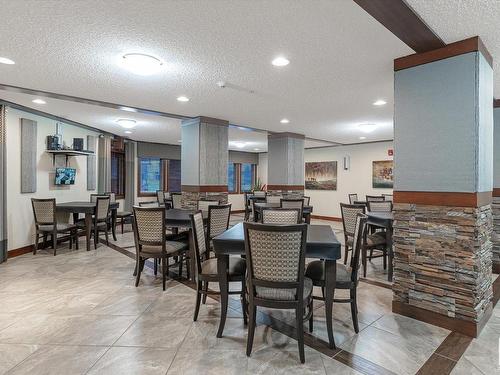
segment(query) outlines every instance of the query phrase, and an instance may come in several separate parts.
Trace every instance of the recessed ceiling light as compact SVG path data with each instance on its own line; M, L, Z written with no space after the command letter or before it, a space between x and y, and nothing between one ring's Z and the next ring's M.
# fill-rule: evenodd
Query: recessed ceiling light
M118 119L116 122L122 127L126 129L130 129L135 127L137 123L136 122L135 120L129 119Z
M43 100L38 98L31 101L34 103L37 104L45 104L47 103Z
M272 61L272 65L279 67L287 66L290 62L287 58L280 56L281 57L277 57L273 60Z
M280 123L284 124L288 124L290 121L288 119L284 118L280 120Z
M132 131L127 130L123 133L128 134L132 134Z
M362 132L366 133L370 133L374 131L377 127L377 125L375 124L359 124L358 127Z
M382 106L388 103L384 100L380 99L378 100L377 100L372 104L375 106Z
M121 62L126 69L135 74L147 76L147 75L151 75L159 72L163 64L161 60L153 56L139 53L130 53L122 56Z
M185 96L179 96L177 99L177 101L182 102L188 102L189 100L189 98Z
M361 140L364 140L368 137L362 136L358 138Z
M10 65L12 65L16 63L12 60L8 58L2 57L0 57L0 63Z
M134 108L123 106L119 108L121 109L120 110L126 111L129 112L136 112L138 111Z

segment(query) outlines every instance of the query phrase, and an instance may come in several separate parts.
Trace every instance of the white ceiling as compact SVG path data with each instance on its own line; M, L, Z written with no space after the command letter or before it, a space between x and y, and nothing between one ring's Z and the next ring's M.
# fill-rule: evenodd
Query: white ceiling
M11 58L16 65L0 65L0 83L36 89L190 116L204 115L228 120L233 124L274 131L293 131L314 138L344 143L359 142L359 136L367 136L366 141L391 139L393 135L393 59L412 53L410 49L351 0L316 0L313 5L307 0L248 1L240 0L147 1L45 0L1 1L2 19L0 26L0 56ZM132 52L144 53L156 56L165 62L162 73L147 77L134 75L119 67L116 62L123 54ZM269 62L279 54L287 55L291 62L287 67L275 68ZM381 125L372 134L362 134L356 126L361 123L374 123ZM216 84L220 79L237 86L221 89ZM380 97L388 102L386 106L376 107L371 104ZM77 116L68 108L57 108L57 112L65 112L71 118ZM187 95L191 100L183 104L175 100L180 95ZM284 117L291 119L288 125L280 124L279 120ZM44 110L53 112L48 104Z
M496 0L431 0L405 0L437 34L442 38L445 43L449 43L475 36L480 36L486 47L493 57L494 83L494 96L500 99L500 34L499 30L500 14L500 1Z

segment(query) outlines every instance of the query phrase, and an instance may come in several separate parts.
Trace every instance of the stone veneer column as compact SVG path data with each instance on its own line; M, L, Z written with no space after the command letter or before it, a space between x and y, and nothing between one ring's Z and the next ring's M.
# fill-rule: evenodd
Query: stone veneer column
M494 143L494 156L493 189L493 201L492 205L493 219L493 232L492 236L493 250L493 257L492 261L494 273L500 273L500 100L495 100L494 105L494 137L493 135Z
M393 311L405 315L476 337L491 313L492 283L491 273L492 245L491 241L492 225L491 203L493 179L493 82L492 59L477 36L430 52L412 55L395 60L395 122L394 251Z
M181 164L181 174L182 206L189 209L196 209L198 200L202 199L211 200L218 200L222 203L227 203L228 199L227 173L228 159L228 121L205 117L198 117L182 121L181 129L182 133Z
M271 194L282 194L302 196L304 191L304 146L305 136L293 133L274 133L268 135L268 180L267 191Z

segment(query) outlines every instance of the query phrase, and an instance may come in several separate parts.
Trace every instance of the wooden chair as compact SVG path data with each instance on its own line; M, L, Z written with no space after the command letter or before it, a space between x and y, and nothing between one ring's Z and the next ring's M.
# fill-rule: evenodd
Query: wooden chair
M91 197L94 196L96 204L95 213L93 216L92 223L91 231L94 238L94 247L96 250L99 238L99 234L102 230L104 232L107 246L109 243L110 216L110 196L106 195L92 194ZM85 226L85 222L79 221L77 225L81 228Z
M302 222L302 217L300 213L300 209L294 208L263 208L261 218L261 223L266 224L298 224Z
M304 276L307 229L307 224L299 224L283 226L266 225L244 222L244 229L247 269L248 273L248 286L249 322L246 355L250 356L252 349L256 323L256 314L258 306L277 309L294 309L296 316L296 328L300 359L301 363L305 363L303 322L308 319L311 328L313 316L312 280Z
M303 196L304 206L309 206L310 204L310 197L308 196Z
M266 195L266 202L269 203L273 204L280 203L280 202L283 197L282 195Z
M368 246L370 251L368 258L370 261L374 258L384 256L384 270L386 267L386 262L385 258L386 254L386 249L383 249L381 254L373 256L373 251L376 250L382 245L382 242L386 243L386 232L380 228L372 225L370 226L372 233L372 240L380 244L380 246ZM381 202L375 201L377 202L367 202L368 212L392 212L393 206L392 201L385 201ZM366 261L364 258L364 263L365 269L366 267ZM383 242L381 237L385 240ZM366 275L366 270L364 274Z
M367 202L367 207L369 212L392 212L393 206L393 205L392 201L371 201Z
M150 258L157 260L161 260L162 272L162 282L163 290L165 290L166 278L168 274L169 262L169 258L176 256L180 257L179 266L179 275L182 275L182 259L189 247L188 243L183 241L169 241L166 233L165 218L165 214L166 210L162 207L133 207L133 223L134 237L136 249L136 279L135 286L138 286L140 279L140 275L144 267L145 261ZM156 265L155 267L155 276L156 274Z
M160 207L164 205L165 197L165 192L162 190L158 190L157 189L156 194L157 201Z
M182 207L182 193L172 193L170 194L172 201L172 208L177 209L181 209Z
M117 223L115 224L120 224L121 226L121 234L125 233L124 232L124 225L126 221L127 220L131 218L132 214L132 212L128 211L117 211L116 214ZM106 192L108 193L104 193L104 195L109 195L110 199L110 203L115 203L116 201L116 194L112 192Z
M284 199L284 198L280 200L280 207L282 208L291 209L289 208L299 209L300 211L300 220L302 221L303 214L304 200L301 198L293 198L295 199L290 198Z
M151 208L155 208L160 207L157 201L142 201L144 202L139 202L139 207L143 207L146 208L146 207Z
M220 202L217 200L218 201L202 200L198 200L197 205L197 209L206 212L208 212L210 206L214 206L219 205Z
M35 229L36 235L33 253L35 256L39 246L40 235L42 236L44 244L47 242L47 238L50 234L53 248L53 254L55 257L57 250L57 246L58 234L65 234L69 241L69 247L72 248L72 242L75 241L76 250L78 247L78 237L77 226L73 224L61 223L57 223L56 212L56 198L44 199L40 199L32 198L31 200L35 223Z
M358 194L348 194L349 202L352 206L353 203L354 205L357 200L358 202Z
M359 332L357 304L357 296L358 274L360 266L360 252L367 232L366 229L367 215L359 213L356 217L355 222L355 226L353 240L353 249L350 266L347 266L341 263L336 263L336 289L346 289L350 291L350 297L347 299L333 299L337 303L350 303L352 319L355 333ZM311 279L314 286L322 287L323 297L312 297L316 299L324 300L325 277L325 263L321 260L315 260L308 264L305 275Z
M391 194L382 194L382 197L383 195L385 201L391 201L392 203L393 199L393 195Z
M344 246L345 248L344 265L348 264L347 263L348 255L353 246L353 241L355 230L356 218L358 214L365 214L365 205L355 205L340 203L345 244Z
M249 192L244 192L244 211L245 209L244 216L244 221L248 221L250 219L250 215L252 211L251 205L249 197Z
M218 267L216 258L211 258L205 259L206 252L208 251L208 242L205 233L202 211L198 211L194 214L190 215L192 226L194 242L194 251L196 266L196 273L195 277L197 286L196 293L196 302L193 320L196 321L198 316L202 295L206 300L206 295L220 295L221 292L209 291L208 287L210 282L219 283ZM236 257L229 257L229 266L227 272L228 282L241 282L242 286L241 290L237 291L229 291L229 294L239 294L241 297L242 308L245 325L247 321L246 314L247 310L245 292L246 288L245 284L246 264L244 259Z
M267 192L265 191L254 191L253 194L256 197L266 198L267 194Z
M380 202L385 201L384 197L382 195L380 196L374 196L366 195L366 202Z

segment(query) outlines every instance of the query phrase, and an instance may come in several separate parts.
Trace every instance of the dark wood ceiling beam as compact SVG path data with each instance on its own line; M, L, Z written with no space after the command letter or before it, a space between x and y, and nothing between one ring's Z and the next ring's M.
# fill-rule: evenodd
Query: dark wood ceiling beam
M402 0L353 0L358 5L417 53L425 52L444 47L446 43L434 33L426 23Z

